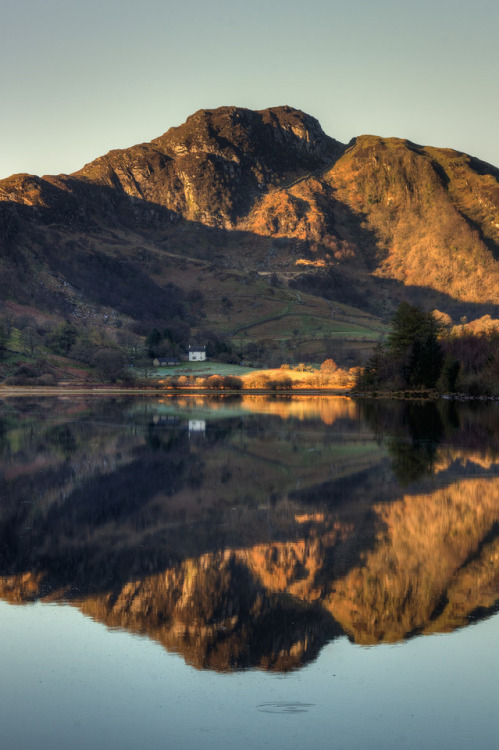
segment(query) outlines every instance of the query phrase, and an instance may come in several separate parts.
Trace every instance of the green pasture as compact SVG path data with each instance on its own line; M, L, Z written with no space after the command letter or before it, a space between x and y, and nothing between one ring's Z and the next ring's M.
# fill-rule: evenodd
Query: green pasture
M227 375L240 376L256 371L252 368L239 366L240 365L228 364L208 360L204 362L181 362L178 366L164 367L153 367L151 373L151 377L158 378L175 377L183 375L188 375L198 377L207 377L213 375L220 375L225 376ZM139 368L137 368L137 375L141 375Z

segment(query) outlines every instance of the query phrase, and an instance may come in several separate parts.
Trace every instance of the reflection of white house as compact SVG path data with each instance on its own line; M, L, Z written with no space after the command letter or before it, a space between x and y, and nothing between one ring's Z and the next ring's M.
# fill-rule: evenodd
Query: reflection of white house
M206 346L201 347L197 346L189 346L189 361L206 361Z
M206 424L205 420L189 420L189 432L205 432Z
M172 415L167 415L153 414L153 423L156 425L161 425L161 426L165 425L170 426L179 424L179 417Z

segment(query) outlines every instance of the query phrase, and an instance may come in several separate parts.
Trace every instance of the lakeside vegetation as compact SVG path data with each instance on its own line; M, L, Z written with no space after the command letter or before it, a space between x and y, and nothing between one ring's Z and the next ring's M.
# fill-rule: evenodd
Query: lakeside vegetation
M5 386L44 387L63 386L93 387L103 384L115 387L177 390L241 391L256 390L274 392L309 390L352 390L357 393L402 395L407 397L446 394L460 394L470 397L499 396L499 322L488 315L469 322L464 318L455 326L449 316L437 311L427 312L404 301L395 312L386 336L381 335L364 366L349 366L339 342L337 350L343 359L341 366L330 353L335 347L322 341L322 360L293 362L296 352L280 347L281 363L273 364L276 358L256 342L236 342L208 330L202 331L208 357L206 362L188 362L186 354L190 331L178 321L173 321L166 327L154 327L144 336L125 329L111 332L101 329L80 329L69 321L50 327L38 326L30 319L0 317L0 382ZM173 357L178 361L174 366L155 367L154 359Z
M27 317L1 316L0 321L0 382L6 386L43 387L73 385L90 387L100 384L112 384L124 387L153 387L227 389L270 389L345 387L355 382L356 368L347 364L357 359L344 351L349 339L334 342L326 338L317 338L313 362L310 356L300 359L302 353L298 335L294 345L285 346L280 342L243 338L233 339L208 329L202 330L196 337L205 346L208 359L204 362L187 362L188 345L192 340L189 327L176 320L157 325L144 334L139 334L124 328L119 329L78 326L69 321L52 324ZM154 362L161 359L171 359L178 362L173 366L156 366ZM330 355L332 348L346 364L340 368Z
M387 392L458 394L469 396L499 396L499 329L497 322L486 316L470 324L464 319L460 326L452 326L449 318L437 312L425 312L419 307L402 302L392 320L390 332L385 342L377 344L365 367L360 370L356 383L356 390L370 393Z

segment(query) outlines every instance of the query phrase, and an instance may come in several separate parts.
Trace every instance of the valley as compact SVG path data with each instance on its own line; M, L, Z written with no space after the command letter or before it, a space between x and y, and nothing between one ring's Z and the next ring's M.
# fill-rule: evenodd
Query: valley
M1 347L0 376L13 377L24 366L37 370L37 362L49 362L38 375L54 375L57 366L78 378L95 375L95 353L101 349L120 351L124 361L147 356L146 338L154 328L169 331L169 352L182 353L192 341L208 344L212 358L276 368L285 363L320 363L329 357L343 367L363 366L401 300L442 314L454 326L487 316L499 320L499 170L472 157L446 149L420 146L403 139L363 135L344 145L325 134L316 118L286 106L257 111L225 106L216 110L201 110L156 140L104 155L71 175L37 177L21 174L0 181L0 323L9 332ZM66 323L78 332L68 351L50 345L55 331Z

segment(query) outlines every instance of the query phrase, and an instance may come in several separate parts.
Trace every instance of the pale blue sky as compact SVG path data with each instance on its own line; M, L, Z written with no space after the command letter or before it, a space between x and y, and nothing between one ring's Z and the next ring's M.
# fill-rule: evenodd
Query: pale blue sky
M391 0L339 2L335 0L229 0L43 0L0 0L0 178L16 172L47 173L71 172L109 150L153 139L197 110L232 104L256 109L285 104L300 108L317 117L328 134L344 142L363 133L404 137L425 145L446 146L461 149L499 166L499 2L495 0L421 0L417 3Z

